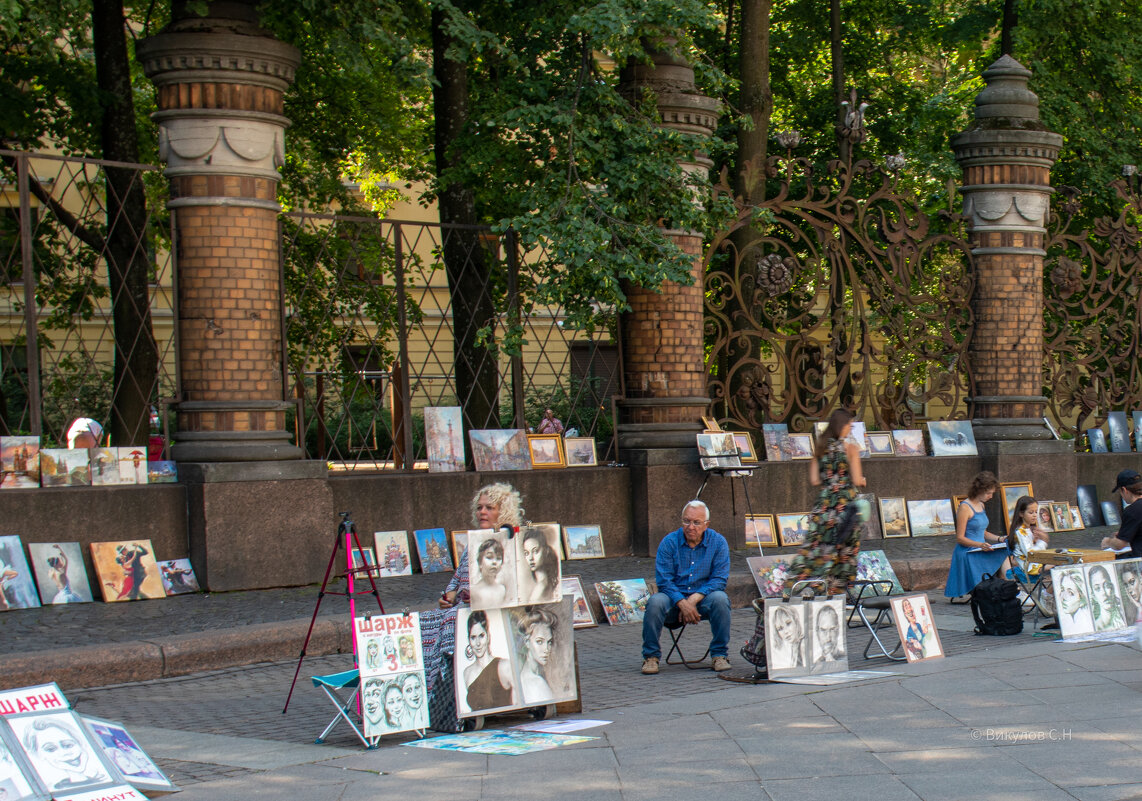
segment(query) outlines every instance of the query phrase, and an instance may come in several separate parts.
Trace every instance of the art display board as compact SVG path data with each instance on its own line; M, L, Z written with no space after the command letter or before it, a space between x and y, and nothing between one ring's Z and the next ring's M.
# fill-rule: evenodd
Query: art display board
M1086 429L1086 433L1091 453L1109 453L1104 432L1100 429L1096 428Z
M913 537L932 536L951 534L955 532L955 519L950 500L945 498L932 500L907 500L909 526Z
M776 524L779 538L782 547L799 546L803 544L809 532L810 518L810 513L782 513L776 515Z
M470 602L473 609L493 609L531 604L554 603L561 599L561 549L560 526L554 522L523 526L515 535L509 537L506 528L469 531L468 555L470 583Z
M152 484L169 483L177 483L177 462L166 460L147 461L147 469L148 483Z
M472 450L476 471L528 470L532 468L526 432L522 429L492 429L482 430L474 429L469 431L469 440Z
M780 598L787 580L789 567L795 555L787 554L781 555L768 555L747 557L747 563L762 598Z
M605 554L603 539L600 525L577 525L575 526L564 526L563 530L565 551L568 559L604 558Z
M429 472L461 472L465 470L465 454L461 407L424 407L425 438Z
M388 577L412 574L412 563L408 540L408 531L374 531L374 545L376 550L377 564L377 575L381 577Z
M93 739L116 774L114 780L145 790L176 793L179 789L150 758L125 728L119 723L82 715L81 719Z
M442 527L429 529L414 530L413 534L420 562L422 573L448 572L454 570L454 563L450 555L447 535Z
M764 601L767 666L769 679L830 673L847 670L846 629L844 622L844 600L841 595L830 598L817 598L806 600L795 598L787 600L768 598Z
M891 456L895 455L892 436L891 432L867 432L865 438L868 452L870 457L874 457Z
M128 446L116 448L119 464L119 479L121 484L146 484L148 479L147 466L147 452L145 447L135 447Z
M790 459L788 436L788 426L784 423L767 423L762 425L763 441L767 461L786 461Z
M91 474L92 484L97 486L116 485L120 484L118 452L116 448L103 447L89 449L89 463Z
M0 536L0 611L15 609L34 608L40 606L40 599L37 593L32 572L25 557L21 541L18 535Z
M112 542L91 543L92 559L104 601L109 602L164 598L165 594L157 562L153 554L153 547L149 539Z
M745 517L745 545L750 546L756 546L760 548L771 547L777 547L778 541L774 518L771 514L752 515L748 514Z
M1033 486L1031 482L1002 482L1000 486L1000 496L1004 520L1004 531L1010 534L1011 521L1019 499L1024 496L1033 496ZM959 503L955 503L955 509L958 514Z
M915 662L944 656L937 628L934 621L928 597L924 593L893 598L891 602L893 618L908 662Z
M39 594L45 604L85 603L93 600L80 544L76 542L58 543L29 543L28 550L39 587Z
M88 450L83 449L47 448L40 450L40 480L43 487L81 486L90 485L91 481Z
M529 455L532 468L537 469L560 468L567 466L562 435L558 434L528 434L527 439Z
M909 537L911 533L908 523L907 506L904 498L890 497L880 497L878 502L881 519L881 527L884 538Z
M2 436L0 440L0 489L27 489L40 487L40 444L38 436Z
M933 456L953 456L974 455L978 453L971 420L956 420L954 421L931 421L927 423Z
M585 595L579 576L563 576L561 580L562 595L571 597L572 623L574 629L594 627L598 625Z
M1090 528L1104 525L1101 511L1098 500L1098 494L1096 486L1092 484L1078 486L1076 491L1078 507L1085 527Z
M165 592L169 596L182 594L195 593L201 590L189 558L174 559L158 562L160 574Z
M1060 631L1064 640L1097 632L1110 632L1127 629L1137 621L1138 608L1142 608L1142 559L1134 558L1052 567L1051 574Z
M564 437L564 444L565 452L568 467L597 466L596 442L592 437Z
M7 801L45 801L52 795L31 766L14 734L4 725L0 723L0 799Z
M0 691L0 716L50 710L61 710L70 708L70 704L55 681L45 684Z
M573 616L570 597L561 597L557 603L527 605L492 610L460 609L457 617L455 664L457 711L461 718L573 700L578 697L574 664Z
M69 710L61 710L5 716L3 721L9 728L32 771L39 780L56 798L79 792L105 788L121 783L77 714Z
M371 615L354 618L354 636L360 676L360 692L364 734L371 738L405 731L426 729L429 719L419 618L418 613Z
M699 453L701 466L704 470L741 467L741 462L732 432L705 432L696 434L697 448Z
M892 432L895 454L899 456L926 456L927 452L924 443L923 431L916 429L894 429Z
M636 579L612 580L601 582L596 582L594 586L609 624L614 625L643 621L646 606L651 593L644 578Z
M1125 411L1112 411L1108 413L1107 422L1108 426L1110 451L1114 453L1128 453L1132 452L1130 441L1128 422Z
M858 555L856 579L870 581L890 581L892 586L892 593L902 593L903 589L897 576L884 551L880 550L862 550ZM882 586L877 588L881 594L885 594Z

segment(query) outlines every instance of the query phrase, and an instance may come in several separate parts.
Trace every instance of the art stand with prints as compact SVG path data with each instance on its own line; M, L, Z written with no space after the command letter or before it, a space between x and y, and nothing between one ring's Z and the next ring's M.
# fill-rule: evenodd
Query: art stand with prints
M0 611L12 609L34 608L40 606L40 599L37 593L31 570L25 558L20 538L16 535L0 536Z
M715 433L706 432L696 435L702 470L739 468L742 464L732 432L721 432Z
M46 604L58 604L91 602L93 598L88 581L80 544L76 541L66 543L30 543L28 547L40 592L40 596Z
M595 589L609 624L613 626L625 623L642 622L650 595L645 579L614 580L595 583Z
M129 541L91 543L92 558L103 595L103 600L109 602L164 598L166 594L162 582L150 539Z
M767 598L764 605L766 620L766 645L768 676L770 680L821 674L848 670L843 597L837 596L829 599L815 598L807 600L797 597L787 600Z
M586 597L578 576L563 576L561 583L564 596L571 596L572 620L574 629L594 627L598 626Z
M424 412L425 434L429 472L461 472L465 470L465 455L461 411L461 407L425 407Z
M160 573L167 596L199 592L200 588L189 559L184 558L159 562Z
M601 527L596 525L579 525L575 526L563 526L565 551L568 559L602 558L605 556L603 539L601 533Z
M454 564L450 556L447 536L443 528L417 530L413 532L416 543L422 573L449 572L454 570Z
M34 774L53 796L62 796L116 785L115 773L89 735L78 715L68 710L11 715L4 718Z
M891 604L893 617L907 661L912 662L943 657L944 655L927 596L920 594L891 599Z
M150 758L121 724L87 716L81 716L82 721L95 742L100 748L104 756L116 773L116 782L129 784L144 790L160 792L175 792L179 790Z
M375 745L381 736L407 731L418 731L422 737L429 722L419 618L417 612L404 614L374 615L354 619L354 634L361 684L361 709L365 736Z

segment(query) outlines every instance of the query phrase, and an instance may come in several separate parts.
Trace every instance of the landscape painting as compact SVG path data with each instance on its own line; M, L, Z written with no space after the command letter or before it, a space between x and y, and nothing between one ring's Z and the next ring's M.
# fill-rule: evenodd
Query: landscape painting
M893 442L896 456L923 456L927 455L924 443L923 431L917 429L899 430L892 430Z
M642 622L644 616L646 604L651 594L645 579L613 580L595 583L595 588L609 624L616 625L627 623Z
M907 537L911 536L908 523L907 508L904 498L888 497L880 497L879 502L882 531L885 538Z
M747 515L745 519L745 541L747 546L756 546L760 548L769 547L777 547L778 543L773 515L768 514L762 515Z
M786 513L776 515L776 520L781 547L802 545L809 531L809 513Z
M521 429L474 429L469 431L469 438L472 449L475 466L478 471L530 470L532 466L526 432Z
M590 437L565 437L564 441L567 463L567 467L597 466L596 444L594 439Z
M53 449L40 450L40 467L41 485L45 487L74 486L90 485L89 454L85 449Z
M39 455L40 445L38 436L2 436L0 443L0 489L20 489L40 487L40 460Z
M563 527L563 535L565 551L568 559L580 559L601 558L605 557L604 546L600 525L573 525Z
M950 500L945 498L933 500L908 500L907 504L909 524L912 537L933 536L949 534L955 532L955 522Z
M461 407L425 407L424 412L425 435L429 472L461 472L465 470L465 455L461 411Z
M967 420L957 420L955 421L931 421L927 423L932 447L932 455L937 456L952 456L977 455L977 447L971 421Z

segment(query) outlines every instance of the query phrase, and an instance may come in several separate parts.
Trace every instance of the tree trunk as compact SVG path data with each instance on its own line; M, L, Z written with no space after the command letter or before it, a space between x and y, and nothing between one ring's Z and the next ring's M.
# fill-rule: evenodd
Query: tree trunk
M1014 57L1013 32L1017 24L1016 0L1004 0L1001 27L1002 32L1001 37L1001 55L1010 55Z
M454 181L449 174L454 163L456 143L468 120L468 80L466 63L448 59L446 54L453 41L445 28L445 12L438 7L432 10L432 34L434 77L435 163L439 180L438 207L442 225L443 253L451 299L455 380L457 396L463 411L466 429L499 427L497 354L494 346L476 341L480 328L495 327L495 312L489 289L491 258L480 242L477 229L451 226L475 226L477 222L474 194L468 187Z
M158 354L152 328L149 291L150 263L146 238L147 210L140 170L109 166L105 169L107 224L105 258L109 276L115 344L113 398L111 416L111 442L117 446L146 446L149 433L149 406L157 398ZM94 0L92 9L93 37L97 82L102 98L101 143L105 160L138 163L138 141L122 0Z

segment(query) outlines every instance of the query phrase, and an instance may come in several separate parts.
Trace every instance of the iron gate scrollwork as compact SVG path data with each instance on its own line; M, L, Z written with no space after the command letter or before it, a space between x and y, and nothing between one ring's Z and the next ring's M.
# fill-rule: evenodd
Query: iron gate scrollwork
M973 274L964 218L953 212L924 213L914 193L901 187L903 157L891 157L883 168L868 160L832 161L820 172L807 160L786 155L769 157L764 174L770 193L754 207L738 203L739 212L732 225L717 234L708 250L705 264L707 371L714 415L734 427L755 429L767 422L785 422L800 432L841 404L852 409L873 428L911 427L932 403L941 418L966 417L970 382L966 354L972 328L970 302ZM724 177L717 192L730 192Z

